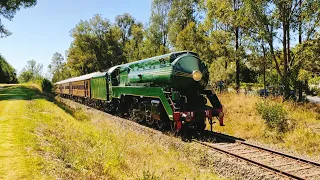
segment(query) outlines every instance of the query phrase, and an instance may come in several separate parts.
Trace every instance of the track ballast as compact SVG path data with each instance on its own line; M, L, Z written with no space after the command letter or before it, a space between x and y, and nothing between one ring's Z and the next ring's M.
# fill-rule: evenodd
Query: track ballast
M207 147L227 154L263 168L273 173L276 173L282 176L291 178L296 179L320 179L320 163L308 160L293 156L277 151L276 151L248 143L242 140L236 139L232 137L223 134L212 132L205 132L205 134L215 138L225 139L225 141L220 143L211 143L197 140L193 139L192 141Z

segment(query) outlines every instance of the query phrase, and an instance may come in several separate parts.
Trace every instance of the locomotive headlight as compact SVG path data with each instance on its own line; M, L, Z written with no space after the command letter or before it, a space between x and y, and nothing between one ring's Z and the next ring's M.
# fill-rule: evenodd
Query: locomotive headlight
M198 70L194 70L192 73L192 78L196 81L200 81L202 78L202 73Z

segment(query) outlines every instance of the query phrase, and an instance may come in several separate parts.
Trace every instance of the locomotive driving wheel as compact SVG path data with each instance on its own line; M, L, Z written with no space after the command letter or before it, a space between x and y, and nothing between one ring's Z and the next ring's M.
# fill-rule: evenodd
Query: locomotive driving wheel
M170 121L170 128L172 132L175 132L176 130L177 123L174 121Z
M148 112L147 110L146 115L146 121L149 126L153 126L155 122L155 120L152 116L149 110Z
M162 120L157 120L156 123L159 130L163 130L165 126L165 122Z

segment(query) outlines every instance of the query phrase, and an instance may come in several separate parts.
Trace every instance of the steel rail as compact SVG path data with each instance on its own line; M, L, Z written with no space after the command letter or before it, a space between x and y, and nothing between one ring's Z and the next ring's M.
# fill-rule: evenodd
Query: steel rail
M258 161L248 158L236 153L231 152L232 150L231 148L229 152L229 150L212 144L208 144L202 141L200 141L193 139L192 141L202 145L219 151L228 154L237 158L240 159L244 160L252 164L257 165L263 168L264 169L271 171L280 175L296 179L306 179L304 178L309 176L308 175L304 176L301 177L301 176L290 173L275 167L279 167L280 166L276 166L272 167L271 165L267 165ZM306 164L312 165L320 168L320 163L312 161L297 157L277 151L262 147L249 143L248 143L241 139L233 137L223 134L209 131L205 131L204 134L218 136L218 137L230 140L230 141L238 144L243 145L256 149L264 151L272 154L275 155L281 156L283 158L288 158L301 163Z
M274 150L267 148L255 145L244 141L245 140L240 140L223 134L214 132L208 132L210 131L206 132L205 133L213 135L218 136L232 140L238 143L253 147L259 149L266 151L283 156L289 158L299 161L316 166L320 167L320 163L313 161L297 157L287 154Z
M294 178L295 179L302 180L305 178L297 176L293 174L286 172L280 170L272 167L253 160L239 155L223 149L216 146L210 145L200 141L196 140L191 140L193 141L204 146L208 147L212 149L218 150L218 151L231 155L235 157L246 161L251 163L252 164L257 165L264 168L265 169L276 173L283 176L284 175L288 177Z

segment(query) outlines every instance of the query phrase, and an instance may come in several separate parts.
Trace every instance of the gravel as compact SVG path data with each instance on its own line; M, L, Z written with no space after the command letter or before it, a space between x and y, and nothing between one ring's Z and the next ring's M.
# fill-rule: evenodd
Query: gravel
M255 141L251 140L247 140L247 142L258 146L270 149L281 152L287 154L304 159L311 161L317 162L320 163L320 156L312 156L304 154L298 153L298 152L291 149L290 149L283 147L279 147L278 145L272 144L268 144Z
M180 137L173 137L170 133L166 133L153 129L125 119L108 114L90 107L85 106L67 99L58 98L58 100L72 108L82 108L85 112L100 118L93 118L92 123L98 123L103 121L107 121L113 123L120 128L125 130L138 132L137 133L146 135L154 141L157 142L166 147L175 148L178 150L186 151L190 151L193 155L201 156L201 161L198 162L204 170L207 169L211 169L223 178L238 179L253 179L251 180L260 179L283 179L283 177L264 169L257 166L218 151L210 149L195 143L191 142L186 142L182 141Z

